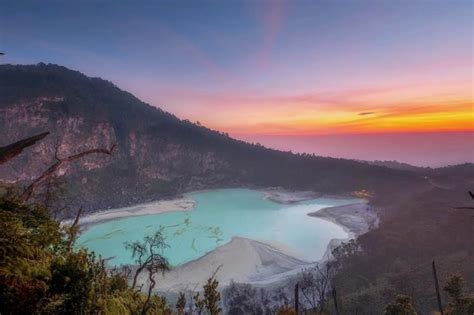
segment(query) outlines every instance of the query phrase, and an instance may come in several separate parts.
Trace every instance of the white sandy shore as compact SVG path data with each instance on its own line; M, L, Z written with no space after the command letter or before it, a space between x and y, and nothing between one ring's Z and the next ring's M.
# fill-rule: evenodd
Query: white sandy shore
M264 198L278 203L285 204L290 204L295 203L320 197L320 195L314 192L310 191L292 191L286 190L278 187L276 188L268 188L260 191L262 191L264 195Z
M191 199L181 198L179 199L158 201L149 203L141 204L129 207L115 209L102 211L85 216L80 219L81 226L83 227L89 225L112 220L129 217L165 213L163 212L182 211L188 211L193 209L195 205L195 201ZM62 224L70 224L73 220L62 221Z
M338 195L322 194L312 191L298 191L285 189L281 187L270 187L272 188L261 189L260 191L264 194L264 198L278 203L285 204L291 204L299 202L318 198L341 199L347 200L348 199L353 199L354 197L350 195Z
M296 258L287 253L282 249L260 242L245 238L235 237L228 243L219 247L200 258L173 269L162 276L157 277L158 291L169 291L174 292L192 290L196 288L200 289L210 276L217 270L216 278L219 282L220 286L225 287L233 280L237 282L252 283L260 284L279 279L296 270L300 270L308 266L308 262L303 261ZM140 283L147 282L148 275L144 274L140 276Z
M378 226L378 218L374 211L373 211L365 200L360 202L346 205L324 208L308 214L309 216L316 217L330 221L344 228L345 231L353 237L363 234L370 230L372 228Z
M342 227L349 235L347 239L332 239L329 243L321 261L326 261L331 259L333 249L340 245L342 242L347 241L367 232L378 225L379 221L378 217L371 207L369 206L367 201L360 201L362 202L351 204L325 208L307 214L312 217L317 217L329 221Z

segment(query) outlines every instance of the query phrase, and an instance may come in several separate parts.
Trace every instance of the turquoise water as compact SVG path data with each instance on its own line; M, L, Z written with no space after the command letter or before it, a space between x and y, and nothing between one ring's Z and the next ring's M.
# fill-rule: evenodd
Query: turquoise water
M169 246L164 253L172 265L176 266L198 258L210 251L230 241L233 236L240 236L272 244L279 244L290 250L294 256L307 261L314 261L322 258L329 241L334 238L346 238L347 234L340 226L324 220L307 216L307 213L326 207L351 203L355 200L341 200L322 198L314 199L290 205L280 204L263 198L263 192L245 189L222 189L211 191L191 193L185 196L196 201L196 207L190 212L170 212L153 215L130 217L93 225L81 234L77 244L86 247L105 258L110 258L109 264L114 265L133 263L130 252L125 250L124 243L128 241L142 240L144 236L152 234L161 229Z

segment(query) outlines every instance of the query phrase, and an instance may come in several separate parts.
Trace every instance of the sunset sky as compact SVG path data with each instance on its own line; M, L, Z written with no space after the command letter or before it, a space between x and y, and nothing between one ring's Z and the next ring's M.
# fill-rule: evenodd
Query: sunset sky
M1 63L26 63L49 62L64 65L90 75L105 78L149 103L180 116L249 141L258 141L276 148L353 158L374 159L396 159L420 165L435 166L474 160L473 33L473 1L465 1L341 1L147 1L140 4L131 1L6 1L0 3L0 50L7 53ZM380 147L391 143L397 147L389 154ZM431 144L419 145L424 139Z

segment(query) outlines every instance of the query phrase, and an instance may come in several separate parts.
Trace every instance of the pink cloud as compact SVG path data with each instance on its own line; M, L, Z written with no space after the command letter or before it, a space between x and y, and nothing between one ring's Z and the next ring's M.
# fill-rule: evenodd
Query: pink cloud
M254 58L257 66L261 69L265 69L269 66L271 57L271 52L274 46L278 36L283 26L286 15L287 7L286 1L266 1L264 8L263 13L260 18L263 26L263 33L262 44L260 48L257 52Z

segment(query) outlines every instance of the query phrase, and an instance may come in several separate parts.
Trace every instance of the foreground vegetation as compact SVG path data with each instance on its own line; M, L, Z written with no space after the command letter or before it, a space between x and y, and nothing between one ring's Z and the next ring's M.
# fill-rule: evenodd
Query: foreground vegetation
M128 280L123 274L106 269L104 261L83 249L74 249L71 238L72 234L67 228L61 228L58 222L50 218L47 208L39 206L28 206L20 203L12 197L1 197L0 202L0 247L2 251L0 266L0 313L6 314L140 314L147 296L128 287ZM157 296L153 296L149 304L149 311L154 314L164 314L169 310L165 300Z
M135 287L137 276L145 269L152 284L154 280L154 273L170 268L165 258L153 251L159 249L163 241L159 232L141 242L135 242L128 245L137 257L138 269L134 274L133 286L129 286L130 268L107 269L104 261L83 248L75 249L74 242L77 226L61 227L58 221L51 218L46 207L22 204L15 196L1 196L0 201L0 247L1 251L0 270L0 314L169 314L174 313L183 314L187 303L184 294L180 294L175 310L164 298L152 293L153 286L149 283L146 290ZM190 307L195 309L195 313L219 314L221 310L217 279L212 276L204 286L202 292L196 292Z

